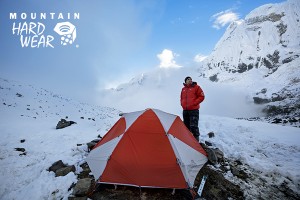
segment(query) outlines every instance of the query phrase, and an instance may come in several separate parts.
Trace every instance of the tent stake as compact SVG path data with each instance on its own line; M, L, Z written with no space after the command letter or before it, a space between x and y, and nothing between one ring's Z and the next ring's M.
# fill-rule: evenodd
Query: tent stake
M142 196L141 187L139 187L140 195L141 200L142 198Z
M172 195L176 194L175 193L175 188L173 188Z

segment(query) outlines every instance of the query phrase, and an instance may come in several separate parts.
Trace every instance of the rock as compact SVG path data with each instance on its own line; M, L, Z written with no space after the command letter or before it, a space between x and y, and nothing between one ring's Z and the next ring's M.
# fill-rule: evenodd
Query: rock
M209 132L208 134L209 138L211 138L215 136L214 132Z
M17 151L25 152L26 151L25 148L15 148L16 152Z
M87 163L86 162L82 164L79 166L83 169L82 170L78 176L79 179L88 178L92 178L92 176L90 174L91 171Z
M92 179L90 178L86 178L82 179L78 180L78 181L73 190L73 193L72 194L78 197L86 196L89 192L90 192L92 184Z
M60 160L56 162L52 164L52 165L49 169L49 171L53 171L54 173L59 169L66 167L66 165L61 161L63 160Z
M71 124L76 124L76 122L72 121L68 121L64 119L61 119L56 126L56 129L60 129L73 125Z
M213 149L209 148L207 150L206 148L207 155L208 153L208 158L209 162L210 162L215 165L216 164L218 163L218 159Z
M93 148L97 143L93 142L89 142L88 144L87 142L88 150L89 151L91 151Z
M205 141L205 144L208 146L212 146L212 143L207 141Z
M270 100L269 99L265 99L258 97L253 97L254 103L257 104L265 104L270 102Z
M220 149L216 148L214 149L213 150L218 160L218 162L224 162L224 154Z
M74 196L70 196L69 195L68 200L87 200L87 197L78 197Z
M92 142L97 143L102 139L98 138L91 141Z
M24 143L25 141L25 139L20 140L21 143Z
M57 170L56 171L55 173L56 177L60 176L64 176L71 172L75 172L76 170L74 165L70 166L69 166L61 168Z
M198 187L194 190L197 191L203 176L204 175L208 175L202 194L202 197L206 199L237 199L237 200L241 199L245 199L243 196L243 192L242 192L240 187L239 186L234 184L225 178L223 174L219 171L214 169L211 165L207 164L203 166L203 167L198 174L195 180L194 186Z
M236 160L230 164L230 169L232 174L243 180L247 180L245 179L249 178L249 175L245 172L243 163L241 161L237 160Z

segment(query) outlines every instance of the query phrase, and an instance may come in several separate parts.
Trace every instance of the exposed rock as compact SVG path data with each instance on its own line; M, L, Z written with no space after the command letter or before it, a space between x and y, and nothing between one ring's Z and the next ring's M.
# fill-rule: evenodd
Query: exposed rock
M224 162L224 153L218 148L217 148L213 149L213 150L217 158L218 162L219 163Z
M101 139L102 138L99 134L98 137L99 138L92 140L92 141L87 143L88 149L88 151L91 151L94 147Z
M22 97L24 95L17 93L16 94L17 97Z
M209 77L210 80L214 82L218 82L217 74L214 75Z
M279 14L275 13L271 13L271 14L264 16L259 16L251 18L250 18L245 22L249 25L261 23L267 21L275 22L281 20L281 19L284 15L284 13Z
M89 198L85 197L80 197L70 196L69 195L68 200L86 200Z
M226 179L222 173L211 166L209 165L205 165L200 171L197 176L195 182L195 186L199 187L203 175L208 175L205 185L203 190L202 197L206 199L221 199L219 200L226 199L244 199L243 193L238 185L233 184L233 183ZM198 188L196 188L197 192Z
M102 138L98 138L93 140L90 142L98 143L101 139Z
M55 176L57 177L60 176L64 176L71 172L75 172L76 170L75 166L73 165L69 166L67 166L56 170L55 172Z
M71 124L76 124L76 122L72 121L68 121L64 119L61 119L58 123L56 127L56 129L60 129L73 125Z
M54 173L59 169L66 167L66 165L61 161L63 160L58 160L60 161L57 161L54 163L52 165L49 169L49 171L53 171Z
M72 194L78 197L87 196L90 191L91 193L92 185L92 179L90 178L83 178L85 179L80 179L75 186L73 190L73 193Z
M205 144L208 146L212 146L212 143L207 141L205 141Z
M214 132L209 132L208 134L209 138L215 137L215 136Z
M16 152L17 151L25 152L26 151L25 148L15 148Z
M210 146L206 144L207 142L206 140L205 143L200 143L200 144L205 151L206 151L208 158L209 162L214 165L218 164L216 163L224 162L224 153L218 148L212 148L210 147L211 145Z
M70 196L69 195L68 200L86 200L89 198L85 196L86 197L78 197L74 196Z
M98 143L94 142L88 142L87 144L89 152L90 151L94 148L93 147Z
M90 169L87 163L86 162L82 164L79 166L83 169L82 170L78 176L79 179L88 178L92 178L94 177L90 175L91 170Z
M258 97L253 97L254 103L257 104L265 104L270 102L270 100L268 99L266 99Z
M282 64L288 63L299 57L299 55L293 55L295 56L291 56L282 60Z

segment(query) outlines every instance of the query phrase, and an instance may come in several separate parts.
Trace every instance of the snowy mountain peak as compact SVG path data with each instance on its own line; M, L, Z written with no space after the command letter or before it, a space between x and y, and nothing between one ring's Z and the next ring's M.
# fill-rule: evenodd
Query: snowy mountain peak
M276 71L280 67L295 60L299 64L300 46L300 1L291 0L284 3L276 4L270 4L259 7L246 16L245 20L234 22L229 26L223 36L217 44L211 55L206 58L202 64L200 71L204 77L209 77L213 80L225 80L233 78L231 77L226 77L226 73L242 73L254 69L260 69L261 74L263 77L268 76Z
M202 77L208 78L212 81L242 85L246 88L251 88L253 92L250 95L254 96L254 103L265 104L265 112L269 115L276 115L280 113L287 115L299 116L299 95L300 81L299 82L300 73L299 69L300 61L300 1L296 0L290 0L282 3L264 5L254 10L247 15L244 20L234 22L229 26L224 34L215 47L214 51L200 64L198 71ZM273 95L281 97L279 98L272 98ZM263 94L259 91L266 90ZM286 112L283 110L290 110Z

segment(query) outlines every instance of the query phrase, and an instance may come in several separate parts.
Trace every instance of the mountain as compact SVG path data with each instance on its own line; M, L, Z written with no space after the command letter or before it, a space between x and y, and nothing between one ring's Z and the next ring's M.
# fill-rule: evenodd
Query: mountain
M200 110L204 114L210 114L240 118L251 118L251 120L262 120L287 125L300 126L300 72L299 68L300 62L300 0L289 0L282 3L264 5L254 10L243 20L231 23L222 37L216 45L212 53L196 67L173 69L157 69L134 78L128 83L123 84L114 89L105 92L100 101L105 104L116 98L116 105L122 107L130 105L131 97L135 100L128 109L139 108L146 105L172 110L180 113L180 106L170 107L170 101L179 101L179 96L183 80L186 76L191 76L201 85L206 97Z
M230 24L225 33L219 41L212 52L200 65L198 71L202 76L216 82L230 82L236 84L244 84L244 87L251 88L254 103L260 104L264 104L264 112L269 116L285 115L291 117L299 117L300 101L300 69L299 71L300 59L300 1L296 0L290 0L277 4L269 4L259 7L248 14L245 19ZM248 80L246 84L244 80Z

